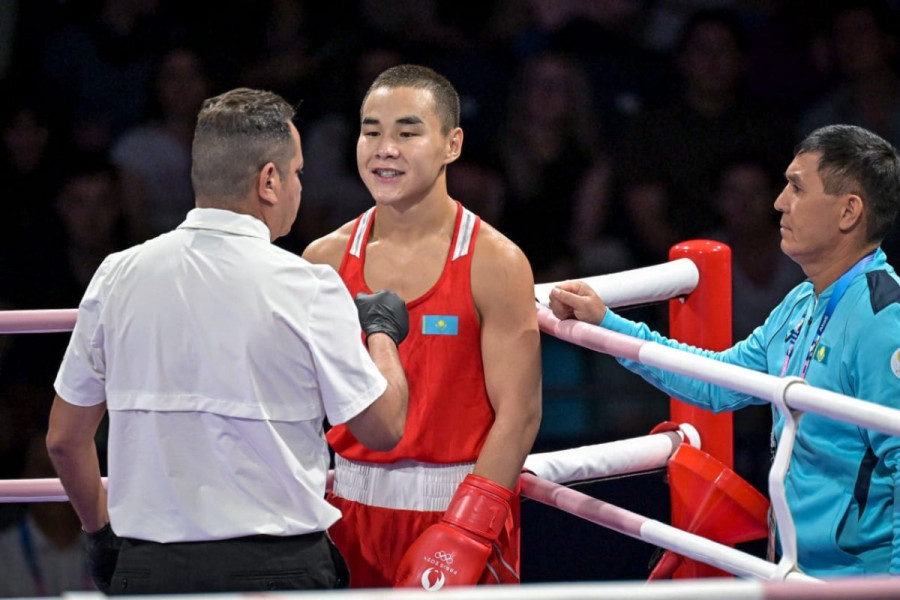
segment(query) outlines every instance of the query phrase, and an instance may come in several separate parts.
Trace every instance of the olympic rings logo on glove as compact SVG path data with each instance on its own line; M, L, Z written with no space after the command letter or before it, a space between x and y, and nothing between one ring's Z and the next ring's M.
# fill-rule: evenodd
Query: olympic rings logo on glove
M449 565L453 563L453 555L449 553L440 550L434 553L435 558L444 562Z

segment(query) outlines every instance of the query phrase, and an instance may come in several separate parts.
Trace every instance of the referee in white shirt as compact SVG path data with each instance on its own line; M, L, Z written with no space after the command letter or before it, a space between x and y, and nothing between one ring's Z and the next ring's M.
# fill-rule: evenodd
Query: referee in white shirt
M92 573L100 590L116 594L258 591L340 587L347 584L346 567L325 532L341 515L323 499L329 459L322 422L345 423L364 444L384 451L399 442L407 414L408 389L396 348L408 330L405 304L390 291L352 299L333 269L312 264L270 243L290 230L300 203L303 157L292 106L273 93L240 88L205 101L194 134L192 177L197 206L176 230L106 258L95 274L79 306L76 325L56 380L47 443L51 458L86 532ZM102 487L94 439L98 424L109 411L108 492Z

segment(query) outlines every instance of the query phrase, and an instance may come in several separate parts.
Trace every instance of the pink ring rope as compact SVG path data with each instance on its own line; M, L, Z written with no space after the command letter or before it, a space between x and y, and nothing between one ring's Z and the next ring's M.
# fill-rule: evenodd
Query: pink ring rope
M47 309L43 310L26 310L0 311L0 333L40 333L63 332L71 331L74 327L77 313L77 309Z
M900 579L885 577L832 580L822 585L808 585L817 580L797 572L788 573L785 582L766 582L775 565L744 553L609 504L530 473L521 476L523 495L627 535L705 562L736 574L764 580L751 588L755 592L741 597L777 600L827 600L852 597L878 600L900 597ZM572 321L557 321L544 306L537 305L542 330L557 337L596 351L647 363L645 342L610 332L597 336L597 328ZM672 584L650 584L640 587L618 584L591 586L594 591L582 595L582 586L572 586L555 596L549 586L541 586L548 594L521 588L510 598L590 598L603 589L623 588L638 590L672 585L672 591L653 595L659 598L711 598L734 592L751 590L748 586L699 580ZM77 309L0 311L0 333L43 333L71 331L75 324ZM68 501L59 479L0 480L0 502ZM578 459L581 449L562 451L568 455L557 460L547 452L538 463L558 476L560 464ZM582 464L562 466L577 478L590 476ZM481 598L483 590L469 591L464 596L470 600ZM498 590L485 598L503 596L502 590ZM702 591L716 590L718 585L724 586L709 596ZM328 482L329 490L333 481L333 473L329 473ZM590 448L596 453L601 444ZM749 584L754 582L732 582L736 584Z

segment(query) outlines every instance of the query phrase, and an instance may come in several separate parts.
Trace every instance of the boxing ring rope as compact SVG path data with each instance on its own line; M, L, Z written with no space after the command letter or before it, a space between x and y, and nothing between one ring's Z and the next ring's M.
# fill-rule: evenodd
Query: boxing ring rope
M465 587L445 587L439 593L440 600L598 600L698 600L836 600L897 600L897 581L886 577L835 579L819 586L800 582L776 583L746 580L724 579L687 580L660 582L563 583ZM281 600L311 600L325 597L335 600L435 600L435 592L412 589L350 589L343 590L288 592L245 594L235 593L152 595L140 596L140 600L258 600L262 598L277 598ZM62 594L63 600L106 600L106 596L98 592L73 592Z
M782 378L762 373L622 334L574 320L559 321L546 306L538 306L538 319L541 330L560 339L600 352L705 381L771 402L776 398L783 398L790 409L812 412L848 423L869 428L891 435L900 436L900 411L805 384L797 385L801 380Z
M726 546L625 510L558 484L662 468L677 445L670 432L622 441L529 456L525 466L538 475L522 474L523 494L619 532L744 576L781 581L694 580L662 583L517 586L514 590L472 588L442 591L446 598L572 598L615 597L630 598L764 598L802 600L808 598L898 598L900 581L888 578L850 578L809 586L813 578L743 553ZM574 321L559 322L540 301L555 284L535 285L539 325L544 332L583 347L690 376L753 395L796 411L808 410L894 435L900 435L900 412L785 379L749 371ZM663 265L586 279L606 300L609 307L636 306L684 295L695 289L699 277L696 268L689 259L679 259ZM0 333L42 333L71 331L78 311L73 309L0 311ZM1 502L67 501L58 479L0 480ZM403 590L394 592L334 592L347 598L425 598L426 592ZM620 292L605 289L608 284ZM607 459L621 452L621 458Z
M698 441L697 432L686 423L677 431L670 431L629 439L571 449L529 455L525 462L526 472L521 477L523 495L639 540L653 544L687 557L694 558L740 576L768 579L775 573L776 565L726 546L642 516L565 487L559 483L592 480L644 472L664 467L685 438L695 445ZM0 502L41 502L64 501L68 500L59 478L24 480L0 480ZM801 581L817 581L800 573L789 573L786 579Z
M754 396L771 403L784 415L785 424L769 476L770 497L782 544L782 556L773 577L782 579L796 569L797 553L795 526L786 499L784 480L788 469L797 428L803 412L812 412L851 424L858 425L891 435L900 435L900 411L808 385L805 380L794 377L777 377L725 363L653 342L638 339L575 320L559 321L542 301L542 297L536 296L539 326L545 333L589 349L694 378ZM635 271L620 280L616 290L606 289L603 280L592 278L585 280L601 297L612 297L611 307L638 305L647 301L642 295L653 282L630 286L641 274ZM652 297L657 298L670 289L692 289L696 281L691 273L681 288L666 278L660 292ZM552 288L553 284L543 284L543 288Z
M603 295L604 303L613 308L661 302L685 295L696 289L700 276L699 271L694 262L685 257L665 263L621 272L582 278L578 278ZM561 282L535 284L535 299L540 305L549 306L550 291Z
M689 425L682 425L679 430L560 451L532 454L525 460L525 469L531 472L521 475L522 495L631 537L701 561L736 575L764 580L770 579L775 575L776 565L697 535L683 531L565 487L559 483L600 479L643 472L664 467L685 438L697 444L697 432ZM45 502L64 501L68 500L59 478L24 480L0 480L0 502ZM785 580L809 582L818 580L796 572L786 574Z
M628 536L700 561L739 576L765 580L776 578L777 565L724 545L621 508L566 487L525 473L520 478L523 495ZM792 570L784 579L792 581L815 582L819 580Z
M669 459L686 437L693 446L699 446L698 434L692 426L683 423L678 430L559 451L531 454L526 459L524 468L535 475L556 483L586 481L645 472L665 467ZM0 503L53 502L64 502L69 500L58 478L0 480ZM327 486L330 490L332 472L330 472Z
M76 322L77 309L45 309L41 310L16 310L0 311L0 334L51 333L72 331Z

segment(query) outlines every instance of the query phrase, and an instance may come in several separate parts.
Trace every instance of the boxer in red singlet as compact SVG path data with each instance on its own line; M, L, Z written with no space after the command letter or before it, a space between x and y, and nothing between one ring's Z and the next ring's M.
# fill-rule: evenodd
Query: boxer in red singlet
M518 476L538 430L541 408L541 367L532 273L526 257L512 242L448 195L445 168L459 157L462 146L458 95L448 80L426 67L403 65L386 70L373 83L363 100L357 158L360 175L375 200L375 206L355 220L311 244L303 254L310 262L332 264L353 294L385 288L393 289L406 301L410 316L410 334L398 348L411 390L408 417L402 441L390 452L373 452L363 447L344 426L330 429L328 439L336 453L334 493L328 498L344 515L329 532L349 563L352 587L414 586L435 589L450 585L519 581Z

